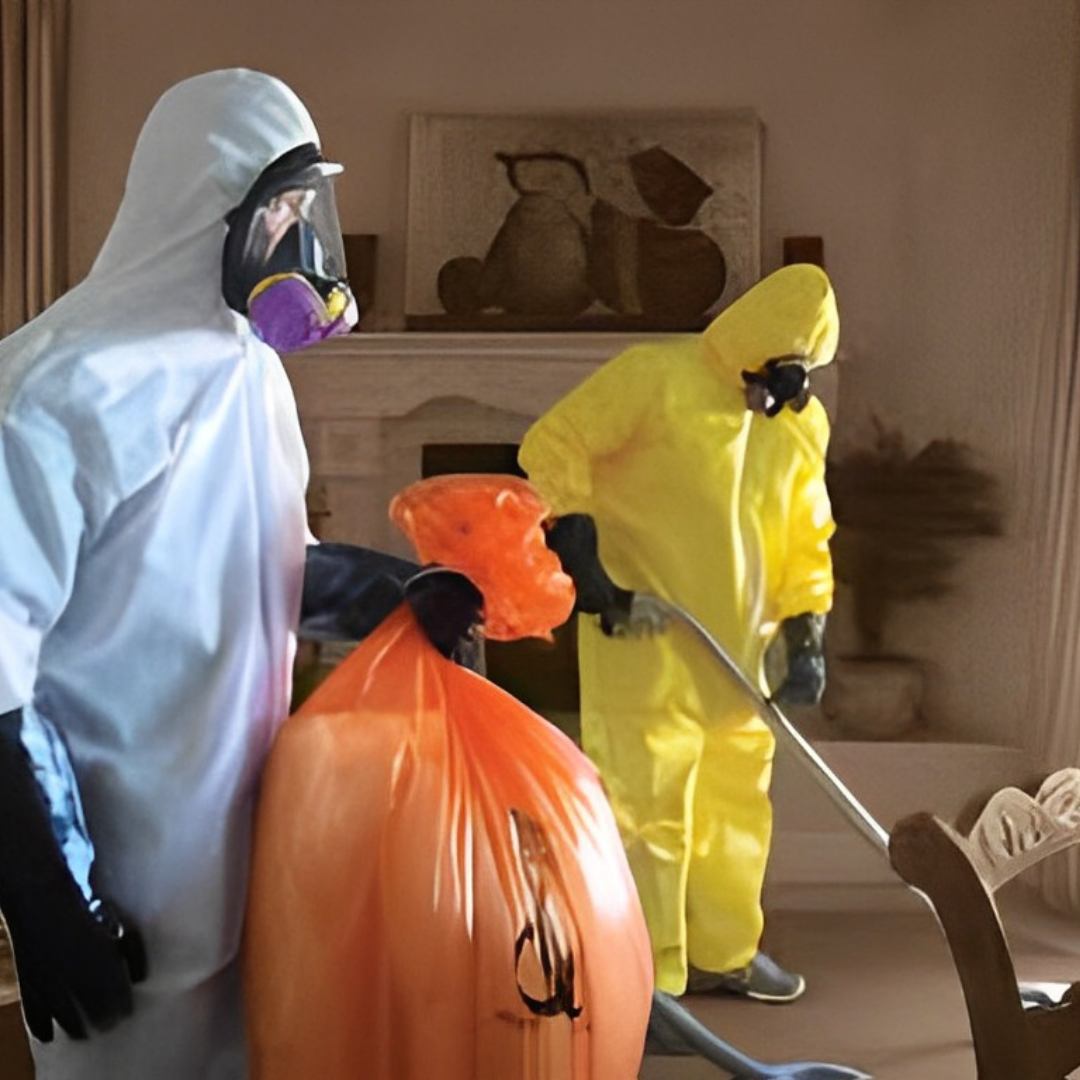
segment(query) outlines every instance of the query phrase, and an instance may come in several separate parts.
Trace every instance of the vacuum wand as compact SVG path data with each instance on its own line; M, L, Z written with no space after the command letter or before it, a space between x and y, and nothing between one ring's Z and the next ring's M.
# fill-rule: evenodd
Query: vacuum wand
M889 835L780 710L774 702L764 696L707 628L683 607L662 598L650 597L650 601L668 617L686 627L722 665L753 702L779 743L792 752L809 771L813 778L846 818L877 851L888 859Z

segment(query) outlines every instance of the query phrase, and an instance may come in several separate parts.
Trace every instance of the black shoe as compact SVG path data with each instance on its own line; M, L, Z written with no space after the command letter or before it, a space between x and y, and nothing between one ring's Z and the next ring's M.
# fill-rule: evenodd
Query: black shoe
M806 988L805 979L800 975L788 972L775 963L769 956L759 951L745 968L723 973L716 973L690 968L686 994L729 994L769 1003L779 1004L792 1002L801 996Z

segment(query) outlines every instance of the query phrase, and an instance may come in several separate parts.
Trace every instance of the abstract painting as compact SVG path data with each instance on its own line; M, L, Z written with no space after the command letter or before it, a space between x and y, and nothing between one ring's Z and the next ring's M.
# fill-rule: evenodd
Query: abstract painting
M761 124L751 111L719 113L497 116L422 114L411 117L405 311L407 328L415 330L697 330L760 278Z

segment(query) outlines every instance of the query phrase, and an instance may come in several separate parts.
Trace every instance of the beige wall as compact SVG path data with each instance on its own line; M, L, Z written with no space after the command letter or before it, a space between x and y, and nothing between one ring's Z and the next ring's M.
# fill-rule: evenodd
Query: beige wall
M1017 742L1023 721L1025 629L1035 615L1027 553L1031 534L1023 496L1032 467L1024 424L1030 398L1017 372L1031 378L1047 345L1067 168L1074 166L1079 18L1070 0L311 0L77 0L74 22L71 266L76 278L85 273L112 219L137 129L158 94L179 78L217 66L244 65L266 69L288 80L311 107L329 152L348 165L339 193L344 230L382 235L380 321L390 326L400 313L406 176L406 118L410 111L526 111L754 107L766 125L763 268L778 266L782 235L822 234L844 321L838 446L860 436L872 411L907 434L915 449L932 437L967 441L1004 480L1014 510L1008 539L983 545L966 563L961 590L947 603L908 610L896 645L935 660L929 707L950 730L969 738Z

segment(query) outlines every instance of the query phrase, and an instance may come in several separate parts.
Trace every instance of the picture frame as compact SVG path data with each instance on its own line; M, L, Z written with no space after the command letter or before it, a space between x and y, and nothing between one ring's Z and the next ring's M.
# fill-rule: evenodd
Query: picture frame
M561 114L508 115L414 114L410 119L410 141L405 306L406 329L427 331L698 330L760 278L762 125L751 109L701 113Z

